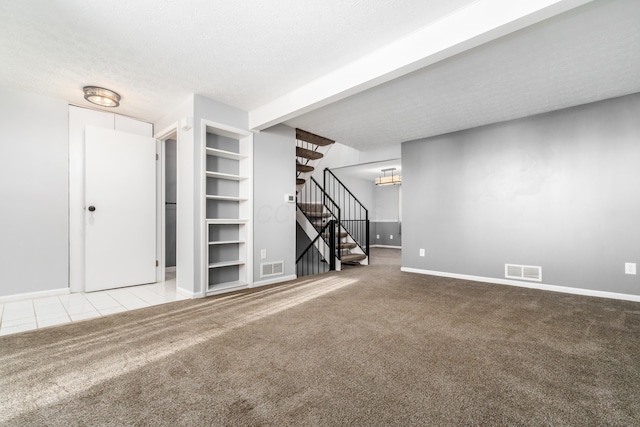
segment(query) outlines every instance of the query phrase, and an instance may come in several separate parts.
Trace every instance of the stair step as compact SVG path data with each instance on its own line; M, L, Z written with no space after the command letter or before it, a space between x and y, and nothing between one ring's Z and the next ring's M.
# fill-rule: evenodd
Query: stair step
M305 173L314 171L314 167L311 166L298 163L296 163L296 171L299 172Z
M325 206L321 203L299 203L300 207L306 212L311 211L323 211Z
M296 156L312 160L316 160L322 158L323 154L316 151L309 150L301 147L296 147Z
M340 245L340 249L342 250L346 250L353 249L357 247L357 244L353 242L341 242Z
M364 254L360 254L354 253L352 254L343 254L341 257L341 262L344 263L348 263L357 262L366 259L366 255Z
M305 211L308 217L315 218L328 218L332 216L329 212L309 211Z
M314 144L320 146L326 146L335 143L335 141L330 139L319 136L310 132L299 129L296 129L296 139Z
M305 182L305 180L301 178L296 178L296 185L303 185Z
M339 237L342 238L344 238L348 236L348 233L343 231L344 232L341 232ZM329 238L329 233L323 233L323 237L327 239Z

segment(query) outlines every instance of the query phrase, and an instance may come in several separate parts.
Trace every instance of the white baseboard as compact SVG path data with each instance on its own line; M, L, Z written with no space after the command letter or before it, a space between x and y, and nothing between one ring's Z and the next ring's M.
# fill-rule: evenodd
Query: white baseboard
M176 272L176 266L171 266L173 267L167 267L165 268L165 272Z
M405 272L453 278L466 280L513 286L557 292L621 300L640 302L640 295L624 294L605 291L601 291L579 288L528 282L522 282L513 280L469 275L436 271L426 270L405 267L401 267L401 271Z
M176 293L177 293L188 298L193 299L197 297L195 293L176 286Z
M370 248L383 248L398 249L402 249L402 246L398 246L382 245L370 245Z
M27 293L10 295L4 296L0 296L0 303L16 301L25 299L29 299L46 297L70 294L70 290L67 286L67 288L62 288L44 291L33 292Z
M253 288L263 286L284 282L297 279L297 275L291 275L287 276L284 276L276 278L266 280L255 282L253 283L251 287Z

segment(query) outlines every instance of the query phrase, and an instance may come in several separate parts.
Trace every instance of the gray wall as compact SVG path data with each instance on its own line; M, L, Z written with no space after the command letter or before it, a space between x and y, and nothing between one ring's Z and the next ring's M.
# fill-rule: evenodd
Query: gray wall
M0 296L68 288L69 249L68 230L68 105L66 101L10 90L0 89L0 186L2 231L0 241Z
M177 148L175 140L170 139L165 142L165 228L165 267L176 267L176 238L177 224L176 219L177 205L175 204L177 200Z
M401 185L387 185L383 186L374 186L374 202L370 211L371 222L370 227L370 244L384 246L402 246L402 229L400 221L400 206L399 201Z
M638 295L640 291L640 276L624 275L624 262L640 263L640 93L629 96L503 123L402 144L403 178L403 220L404 236L402 267L497 278L504 278L504 263L542 266L543 283L555 285ZM426 248L426 257L419 257L419 248Z
M367 180L349 175L349 173L339 169L332 171L338 178L355 196L364 206L364 207L368 209L370 218L372 214L372 208L374 205L374 195L375 185L373 181ZM340 200L336 200L337 204L341 204ZM322 184L322 180L317 181Z
M295 130L285 125L278 125L254 135L254 278L254 282L276 279L280 276L260 278L260 264L264 262L284 261L284 276L295 275L296 230L296 203L287 203L284 198L286 193L295 195ZM262 248L267 250L267 258L262 260L260 256Z

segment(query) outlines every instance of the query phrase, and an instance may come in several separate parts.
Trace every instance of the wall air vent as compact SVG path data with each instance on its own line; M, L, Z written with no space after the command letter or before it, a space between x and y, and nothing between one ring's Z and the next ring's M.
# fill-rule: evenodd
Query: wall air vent
M261 263L261 273L260 277L268 277L272 276L281 275L284 273L284 261L276 261L278 262L265 263Z
M542 272L540 266L529 266L525 265L505 264L505 278L533 281L542 282Z

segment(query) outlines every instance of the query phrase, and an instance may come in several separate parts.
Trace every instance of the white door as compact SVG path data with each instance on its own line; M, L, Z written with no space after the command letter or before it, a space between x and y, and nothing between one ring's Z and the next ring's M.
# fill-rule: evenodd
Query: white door
M86 292L156 282L156 141L152 138L100 128L86 127L85 139L85 288Z

